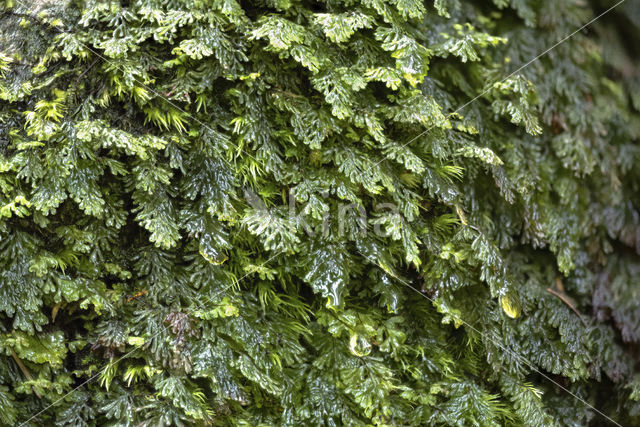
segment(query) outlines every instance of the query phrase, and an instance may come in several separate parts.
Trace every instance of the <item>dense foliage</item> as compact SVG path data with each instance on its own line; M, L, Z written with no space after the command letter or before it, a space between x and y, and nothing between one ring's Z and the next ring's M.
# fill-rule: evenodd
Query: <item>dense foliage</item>
M258 0L8 1L0 16L0 424L65 425L281 425L601 425L610 422L593 408L623 425L640 424L640 287L640 168L640 63L640 3L629 0L526 67L518 69L615 3L610 1L560 0Z

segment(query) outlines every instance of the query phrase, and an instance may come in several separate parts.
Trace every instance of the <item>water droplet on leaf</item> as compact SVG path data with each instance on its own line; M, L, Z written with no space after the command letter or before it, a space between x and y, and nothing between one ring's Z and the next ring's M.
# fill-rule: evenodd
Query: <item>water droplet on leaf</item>
M215 251L213 253L207 252L203 246L204 245L200 245L199 253L210 263L214 265L221 265L228 260L228 256L226 254Z
M519 298L515 292L509 292L500 298L500 302L503 310L510 318L516 318L520 316L522 309Z
M371 351L371 345L365 338L355 334L351 335L349 348L350 348L351 353L358 357L363 357L368 355Z

